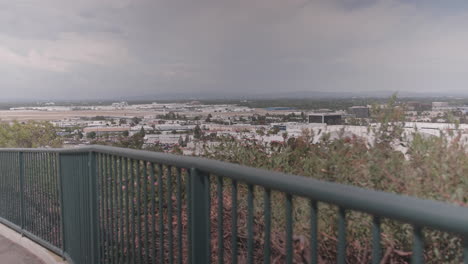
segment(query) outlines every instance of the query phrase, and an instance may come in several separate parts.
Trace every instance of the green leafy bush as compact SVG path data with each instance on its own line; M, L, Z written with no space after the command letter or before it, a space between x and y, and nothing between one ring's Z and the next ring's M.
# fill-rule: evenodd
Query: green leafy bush
M62 139L57 135L57 131L55 127L49 122L34 122L20 123L16 121L10 124L3 123L5 124L0 125L0 147L32 148L45 147L60 147L62 144Z

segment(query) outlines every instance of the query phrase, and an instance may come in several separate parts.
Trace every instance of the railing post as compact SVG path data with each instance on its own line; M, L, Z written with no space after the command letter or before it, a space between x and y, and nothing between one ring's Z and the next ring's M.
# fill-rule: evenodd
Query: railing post
M93 152L89 152L88 158L89 180L89 193L90 197L89 201L90 231L90 235L91 263L99 263L99 236L98 238L99 230L98 205L98 191L97 186L98 178L96 160L96 154Z
M192 193L191 191L192 213L192 239L191 244L192 250L191 263L196 264L200 264L209 263L208 257L209 253L208 250L210 241L208 241L208 221L210 221L208 209L208 198L209 192L207 192L209 184L208 174L202 172L196 168L192 168L190 178L191 176Z
M60 225L62 244L62 257L65 261L65 254L66 240L64 224L65 218L64 209L63 188L63 174L64 174L62 170L62 155L59 153L57 153L56 160L56 170L58 182L59 197L60 207Z
M463 258L464 264L468 264L468 236L463 236L462 238L463 254Z
M25 215L24 204L24 165L23 152L19 152L19 170L20 190L20 207L21 227L21 235L24 236Z
M413 242L413 249L411 263L414 264L420 264L424 263L424 236L422 230L422 228L418 226L414 226L413 229L413 237L414 235Z

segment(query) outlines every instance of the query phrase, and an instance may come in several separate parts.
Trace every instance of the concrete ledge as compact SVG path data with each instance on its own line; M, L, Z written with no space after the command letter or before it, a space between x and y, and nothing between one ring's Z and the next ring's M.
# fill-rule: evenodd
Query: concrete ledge
M27 250L38 258L45 263L49 264L62 264L67 262L57 255L36 243L28 238L23 236L12 229L0 223L0 235L1 235Z

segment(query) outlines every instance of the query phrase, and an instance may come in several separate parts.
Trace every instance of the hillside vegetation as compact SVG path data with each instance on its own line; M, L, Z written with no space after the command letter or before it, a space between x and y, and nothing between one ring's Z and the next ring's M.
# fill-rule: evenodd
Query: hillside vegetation
M6 123L0 125L0 147L7 148L30 148L53 147L62 147L62 138L57 135L57 129L49 122L33 122L21 123L16 121L10 124Z
M424 138L416 132L408 143L408 151L404 154L394 149L395 145L406 141L403 130L404 111L400 108L396 107L391 99L387 108L374 108L373 115L382 125L370 129L376 135L373 143L356 137L341 137L331 141L329 135L321 135L318 143L313 144L314 134L310 131L304 130L301 137L290 139L285 138L284 143L271 146L255 141L238 141L226 138L219 146L206 147L204 153L205 157L259 168L304 176L327 181L353 185L366 188L448 202L461 206L468 206L468 157L465 146L460 140L460 135L456 135ZM412 227L391 221L383 221L383 233L384 263L405 263L410 260L412 243ZM347 215L348 225L348 255L349 263L366 262L370 260L371 240L370 226L371 220L369 216L358 213L351 213ZM457 263L461 262L460 239L445 233L426 230L426 259L428 263ZM320 254L323 262L334 262L337 234L336 215L337 211L335 207L321 204L320 208ZM309 202L299 198L294 201L295 235L309 237ZM274 221L280 230L284 230L284 195L277 194L273 203ZM257 221L261 226L262 212L258 210ZM257 199L256 206L261 208L263 200ZM257 197L262 197L259 189ZM306 241L302 248L307 248Z

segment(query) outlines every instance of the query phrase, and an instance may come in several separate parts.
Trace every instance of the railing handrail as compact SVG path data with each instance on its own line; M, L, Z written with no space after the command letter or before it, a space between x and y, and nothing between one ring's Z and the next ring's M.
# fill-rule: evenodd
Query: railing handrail
M113 155L133 159L137 159L184 168L196 168L206 173L210 173L250 184L261 186L265 188L304 197L321 202L332 204L347 209L363 212L377 216L397 220L415 225L433 228L443 231L455 233L468 238L468 208L463 207L448 203L431 200L427 200L401 195L319 180L306 177L287 174L243 166L236 164L196 157L184 156L123 148L95 145L69 149L0 149L0 152L52 152L66 154L92 152Z

